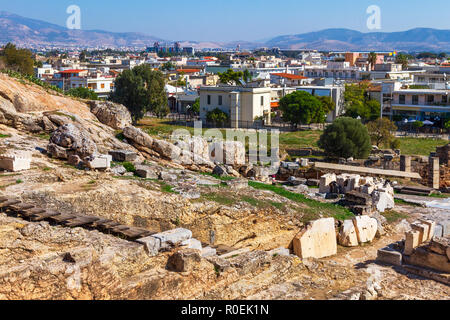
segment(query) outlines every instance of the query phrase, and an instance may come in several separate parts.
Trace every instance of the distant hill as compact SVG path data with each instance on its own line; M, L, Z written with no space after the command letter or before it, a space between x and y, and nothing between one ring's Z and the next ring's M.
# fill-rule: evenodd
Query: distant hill
M439 30L427 28L416 28L408 31L387 33L380 32L364 33L347 29L328 29L320 31L294 35L286 35L273 38L265 42L234 41L225 43L212 40L201 42L188 40L180 43L185 46L192 46L199 49L206 48L235 48L239 43L242 49L254 49L260 47L279 47L283 49L349 50L372 51L389 50L450 52L450 30ZM147 46L151 45L156 41L166 41L157 37L141 33L120 33L97 30L70 30L62 26L38 20L22 17L18 15L6 12L0 12L0 45L9 42L13 42L21 46L38 46L51 45L68 47L72 46L83 47L118 47Z
M44 45L67 46L87 46L91 47L106 46L110 47L131 46L141 46L152 45L154 41L161 41L161 39L156 37L140 33L117 33L98 30L70 30L61 26L38 20L23 17L6 12L0 12L0 43L14 42L16 44L23 46L40 46Z
M386 33L380 32L364 33L347 29L328 29L320 31L294 35L288 35L276 37L266 42L266 46L273 47L279 47L283 49L299 49L336 50L362 50L366 51L377 50L394 50L417 51L450 51L450 30L441 30L426 28L418 28L407 31Z

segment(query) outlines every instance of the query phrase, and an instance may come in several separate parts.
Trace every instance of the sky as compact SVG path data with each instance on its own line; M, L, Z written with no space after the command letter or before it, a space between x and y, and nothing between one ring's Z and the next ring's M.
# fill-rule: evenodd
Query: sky
M141 32L167 40L182 41L186 40L205 41L249 41L266 40L280 35L297 34L331 28L346 28L365 32L378 31L385 32L402 31L420 27L426 27L440 29L450 29L450 0L314 0L228 0L224 1L212 0L89 0L0 0L0 10L65 26L69 16L66 12L67 6L76 5L81 8L81 28L85 30L103 30L117 32ZM367 26L369 15L366 11L370 5L376 5L380 8L381 18L380 30L369 30Z

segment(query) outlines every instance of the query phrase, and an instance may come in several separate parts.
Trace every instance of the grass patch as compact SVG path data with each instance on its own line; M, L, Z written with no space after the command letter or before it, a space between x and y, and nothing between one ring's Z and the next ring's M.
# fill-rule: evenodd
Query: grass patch
M259 182L249 181L249 186L250 186L258 190L264 190L271 191L292 201L299 203L305 204L309 206L311 211L306 210L305 215L308 216L308 221L310 221L319 218L320 214L325 217L333 217L338 220L345 220L354 217L353 213L352 213L347 209L343 207L333 204L329 203L324 203L307 198L303 195L291 192L281 187L277 186L264 184Z
M386 219L388 223L393 223L399 220L408 218L409 216L405 214L397 212L398 211L392 210L388 210L383 213L381 213Z
M6 134L0 134L0 138L10 138L11 136L12 135Z
M61 112L54 112L53 114L66 117L70 119L74 122L76 122L76 117L71 115L66 114Z
M414 207L418 207L421 205L417 204L408 202L402 199L395 199L395 204L402 205L412 206Z
M39 134L35 134L36 137L43 140L48 140L46 141L50 140L50 136L51 138L50 134L45 133L41 133Z
M284 209L284 204L282 203L271 201L269 201L269 204L277 209L281 210Z
M436 147L444 146L444 145L448 144L448 140L437 139L425 138L417 138L408 137L404 138L399 138L400 144L400 149L402 154L409 155L420 155L427 156L432 152L436 152Z
M18 179L16 180L16 184L20 184L24 182L22 181L24 180Z
M49 167L45 167L41 169L44 171L50 171L53 169Z
M246 202L255 207L263 207L267 206L267 203L264 201L259 200L251 197L246 196L242 196L241 199L242 201Z
M218 203L226 206L230 206L236 203L236 199L234 199L234 198L222 195L219 195L215 193L209 193L211 194L206 194L201 197L204 198L206 200Z
M203 172L202 172L199 174L206 176L212 177L222 181L231 181L236 179L235 177L227 176L221 176L214 174Z

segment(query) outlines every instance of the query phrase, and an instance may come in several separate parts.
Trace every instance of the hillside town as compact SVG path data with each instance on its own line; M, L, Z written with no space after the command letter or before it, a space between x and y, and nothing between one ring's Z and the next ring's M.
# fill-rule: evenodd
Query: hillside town
M186 115L198 98L201 104L200 110L197 114L202 120L206 120L206 113L217 108L229 114L232 106L230 101L219 102L219 96L227 96L229 92L237 90L250 93L249 104L240 106L242 116L232 120L236 128L240 123L251 128L257 119L263 119L265 124L271 125L272 115L276 121L280 99L295 91L304 91L317 96L329 96L333 101L335 108L327 117L327 122L331 122L345 112L344 94L346 85L364 82L368 84L367 94L379 103L382 115L398 122L406 124L416 121L424 122L433 128L443 128L450 102L448 100L449 89L447 75L450 65L445 54L439 55L426 54L409 59L403 54L395 52L319 52L315 50L301 51L283 51L278 48L261 48L252 52L240 51L239 47L231 51L215 52L202 52L199 57L193 47L183 48L177 43L166 47L156 43L143 52L110 54L102 52L91 54L85 51L74 51L56 54L49 57L43 51L36 54L41 66L34 69L35 77L65 91L76 88L87 88L95 92L100 99L107 99L114 90L115 78L124 71L140 65L147 65L151 68L162 72L167 83L165 88L167 95L170 113ZM232 85L221 83L218 74L230 69L236 72L247 72L248 76L246 80ZM257 106L252 103L253 99L262 99L263 103Z
M263 301L280 300L306 301L313 300L448 300L450 296L450 95L450 53L435 51L324 50L269 47L243 49L244 43L230 49L200 48L177 42L156 41L150 46L135 48L99 48L23 45L12 40L0 45L0 300L82 300L257 301L256 310L269 313ZM167 311L170 320L193 311L190 304Z

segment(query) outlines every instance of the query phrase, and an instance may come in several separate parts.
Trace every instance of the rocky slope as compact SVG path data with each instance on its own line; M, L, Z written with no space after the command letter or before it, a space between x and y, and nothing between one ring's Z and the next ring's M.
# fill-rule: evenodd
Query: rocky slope
M46 222L32 222L0 212L0 299L376 299L442 299L449 296L449 288L443 284L401 273L396 269L374 263L377 249L403 238L406 221L384 226L388 234L370 244L352 249L339 247L337 256L318 260L281 255L271 249L287 248L306 220L326 214L309 202L294 201L269 191L257 190L243 184L223 184L221 180L175 165L160 155L165 153L157 148L152 151L145 147L154 145L143 135L134 146L116 139L114 126L122 121L112 121L109 116L101 117L104 124L91 112L87 104L48 93L35 86L25 85L9 78L0 78L0 147L2 151L26 150L33 153L32 169L18 173L0 173L0 195L19 199L44 208L109 218L123 224L159 232L181 227L189 229L202 243L216 247L220 254L232 252L228 258L213 257L204 258L183 248L176 248L153 257L148 255L141 244L89 229L64 227ZM74 126L87 137L99 152L106 153L113 148L131 150L140 153L134 164L145 164L159 179L143 179L132 176L120 176L110 172L86 171L67 164L67 160L50 157L47 152L50 136L67 142L67 136L55 134L62 126ZM409 222L430 212L418 207L413 211L406 207ZM184 261L184 270L174 270L169 262L175 257ZM22 101L29 101L24 105L14 103L12 86L16 86ZM64 108L54 105L52 101L62 101ZM34 95L42 95L39 101L34 100ZM437 208L435 214L441 214Z

